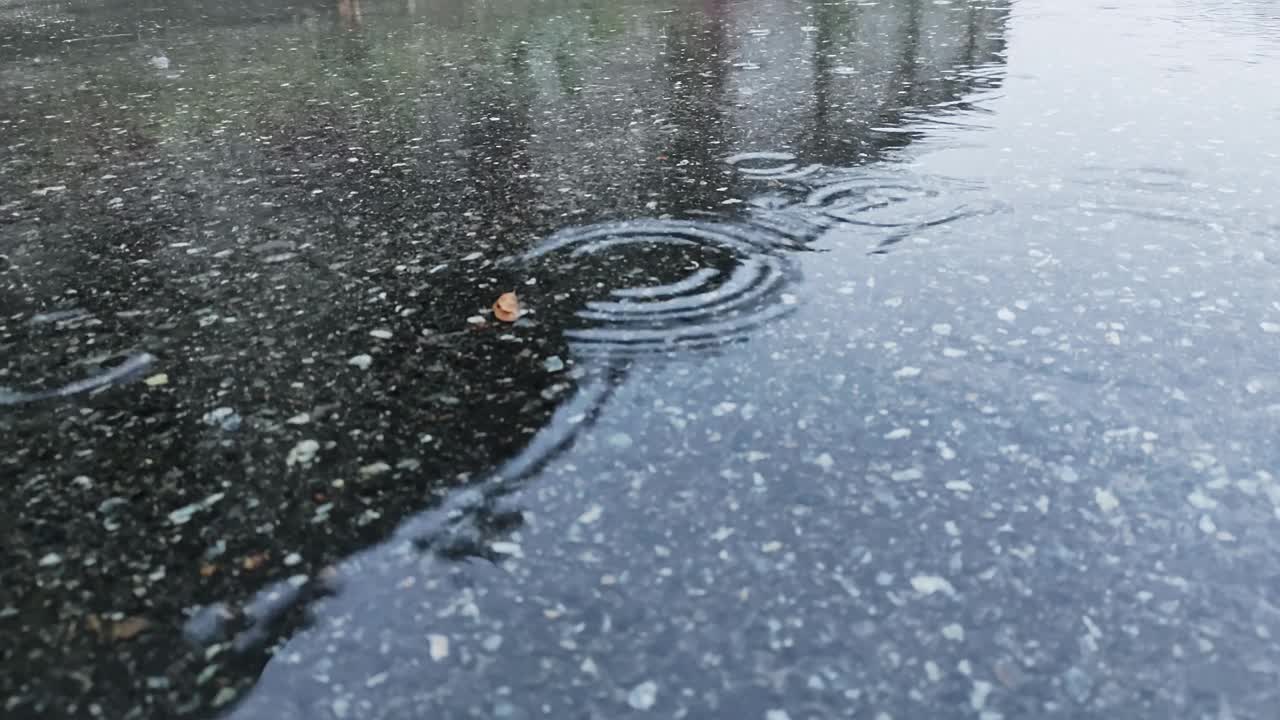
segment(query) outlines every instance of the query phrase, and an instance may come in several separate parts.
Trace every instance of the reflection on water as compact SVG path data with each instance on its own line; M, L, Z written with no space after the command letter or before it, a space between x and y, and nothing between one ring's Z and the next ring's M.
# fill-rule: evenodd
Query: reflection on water
M231 704L255 679L274 644L302 622L296 606L321 591L323 568L394 534L453 556L468 556L490 534L510 531L509 517L491 505L588 427L633 364L699 357L693 352L749 340L764 324L796 309L801 255L821 249L824 233L855 228L868 246L887 244L969 212L968 186L911 175L893 163L928 122L972 122L1001 83L1007 4L905 0L872 4L569 2L479 4L428 0L236 3L173 0L145 6L130 2L7 3L0 7L0 351L5 466L25 488L42 488L49 476L93 478L82 495L0 510L17 530L4 549L7 565L29 567L56 544L66 580L21 581L0 608L45 608L72 628L115 613L145 615L152 623L118 662L104 659L99 637L32 616L7 633L1 687L16 712L100 703L112 715L144 695L157 717L210 714ZM535 312L514 328L499 328L479 313L513 286ZM191 651L179 639L189 617L212 628ZM286 465L285 456L305 441L320 449L311 465ZM144 362L169 384L129 383ZM432 542L436 524L451 528L447 543Z

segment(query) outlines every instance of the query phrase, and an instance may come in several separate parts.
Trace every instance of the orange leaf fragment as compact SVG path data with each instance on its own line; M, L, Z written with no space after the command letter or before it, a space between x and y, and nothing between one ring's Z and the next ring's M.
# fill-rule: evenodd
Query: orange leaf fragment
M115 640L128 640L132 638L150 627L151 622L145 618L141 617L131 617L113 624L111 631L111 637Z
M252 571L257 569L265 563L268 557L268 554L264 552L251 555L245 557L242 562L242 566L245 570Z
M499 296L493 307L495 318L503 322L509 323L514 322L519 317L520 311L520 306L518 298L514 292L508 292Z

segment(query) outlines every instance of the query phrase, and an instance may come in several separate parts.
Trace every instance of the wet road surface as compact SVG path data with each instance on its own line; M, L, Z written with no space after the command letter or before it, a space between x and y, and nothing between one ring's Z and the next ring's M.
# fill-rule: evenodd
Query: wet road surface
M0 692L6 717L422 718L441 717L1270 718L1280 693L1279 609L1280 337L1280 13L1267 1L1155 0L1119 5L1039 2L695 3L169 3L4 3L0 9L0 464ZM516 324L498 322L489 306L513 289L525 307Z

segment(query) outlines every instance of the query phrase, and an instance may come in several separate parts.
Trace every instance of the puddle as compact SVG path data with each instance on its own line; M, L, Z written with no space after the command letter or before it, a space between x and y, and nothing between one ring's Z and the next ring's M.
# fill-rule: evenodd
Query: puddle
M1277 383L1276 216L1276 24L1261 2L1095 4L890 0L808 7L780 1L664 5L644 0L458 6L426 0L104 3L12 3L0 11L0 416L0 473L14 488L0 507L6 580L0 594L0 694L5 714L149 718L736 717L984 717L1263 717L1272 706L1279 621L1257 579L1275 575ZM493 316L494 300L515 291L526 311L514 324Z

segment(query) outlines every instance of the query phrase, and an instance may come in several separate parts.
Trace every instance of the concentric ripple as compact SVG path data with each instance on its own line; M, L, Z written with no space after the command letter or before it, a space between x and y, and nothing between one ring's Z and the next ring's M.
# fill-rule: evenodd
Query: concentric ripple
M961 220L995 212L1000 208L989 200L965 198L981 188L954 181L879 175L869 173L843 177L822 185L810 193L804 202L805 206L821 213L837 224L853 225L880 232L879 245L884 246L893 244L916 232Z
M642 220L606 223L561 231L524 256L527 261L562 252L575 259L617 265L627 251L689 248L697 252L698 261L681 265L682 278L653 285L610 288L608 298L589 301L575 314L588 324L565 332L576 353L592 355L633 356L718 345L743 339L750 331L790 310L781 300L781 291L787 280L786 250L802 246L808 236L789 236L750 222L721 222L694 220Z
M734 167L744 176L765 180L788 180L804 178L818 172L822 166L815 164L803 164L798 162L794 154L783 152L746 152L733 155L725 159L726 163Z

